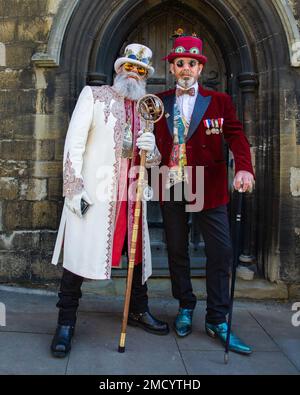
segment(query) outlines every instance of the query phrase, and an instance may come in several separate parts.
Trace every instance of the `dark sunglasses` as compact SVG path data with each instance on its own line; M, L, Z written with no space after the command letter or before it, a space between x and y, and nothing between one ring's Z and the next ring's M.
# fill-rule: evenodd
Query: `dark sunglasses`
M183 60L179 60L176 62L176 66L180 68L184 67L185 64L188 64L189 67L192 68L199 64L199 62L195 60L191 60L188 62L184 62Z

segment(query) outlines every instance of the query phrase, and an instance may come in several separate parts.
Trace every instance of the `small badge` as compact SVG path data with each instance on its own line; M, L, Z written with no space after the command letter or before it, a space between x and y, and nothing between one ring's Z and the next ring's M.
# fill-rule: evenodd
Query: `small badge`
M143 193L143 197L145 201L149 201L152 200L154 195L153 188L148 185L144 188Z

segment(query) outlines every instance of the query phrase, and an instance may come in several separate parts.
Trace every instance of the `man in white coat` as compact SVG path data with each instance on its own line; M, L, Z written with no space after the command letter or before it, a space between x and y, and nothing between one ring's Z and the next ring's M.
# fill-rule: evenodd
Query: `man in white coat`
M71 349L71 340L73 336L83 279L110 279L112 267L117 267L120 263L122 252L129 250L134 218L135 199L134 188L138 175L136 170L140 162L140 150L146 150L146 168L160 164L161 157L155 143L155 138L152 132L143 132L145 125L137 112L136 101L146 94L146 78L155 72L151 65L152 51L141 44L131 44L126 47L124 56L116 60L115 65L116 76L112 87L108 86L94 87L86 86L81 93L71 119L66 138L64 153L63 190L65 202L53 256L52 263L57 265L63 244L63 273L57 306L59 310L57 329L50 348L54 357L65 357ZM149 234L147 224L146 201L143 200L137 247L128 324L138 326L151 333L163 335L169 332L168 325L154 317L149 313L146 280L151 274L151 256Z

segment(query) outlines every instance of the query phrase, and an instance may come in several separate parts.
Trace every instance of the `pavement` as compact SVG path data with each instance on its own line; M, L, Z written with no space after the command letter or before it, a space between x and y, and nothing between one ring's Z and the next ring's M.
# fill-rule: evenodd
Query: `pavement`
M122 354L117 353L122 318L123 302L122 297L85 294L81 300L76 329L71 352L66 359L56 359L51 356L50 345L57 322L56 293L0 286L0 310L6 310L6 326L0 326L0 375L28 375L32 374L43 375L111 375L115 374L160 375L286 375L300 375L300 326L293 326L291 317L297 312L292 310L293 303L239 301L235 301L233 324L233 330L244 340L254 348L252 356L246 356L230 353L229 365L225 365L223 347L218 340L209 338L204 331L205 301L199 301L194 314L193 334L183 339L177 337L172 328L172 323L177 311L177 302L171 299L150 298L150 311L159 318L168 321L171 330L168 336L158 336L147 333L139 328L128 327L126 342L126 352ZM294 324L300 321L300 317L294 316ZM3 313L0 324L4 324Z

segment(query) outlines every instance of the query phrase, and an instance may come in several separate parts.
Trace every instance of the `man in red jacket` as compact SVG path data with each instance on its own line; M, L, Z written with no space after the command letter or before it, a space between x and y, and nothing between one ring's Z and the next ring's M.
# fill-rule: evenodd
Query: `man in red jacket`
M203 186L203 203L198 212L201 231L204 239L207 259L206 281L207 287L207 310L205 327L208 335L219 338L225 344L227 329L226 317L229 311L229 275L232 258L232 249L227 209L229 198L226 162L224 154L224 138L233 154L235 161L235 171L234 188L244 192L252 190L254 178L249 145L241 124L236 117L236 111L229 95L204 89L197 83L207 59L202 53L202 40L194 36L184 36L181 30L175 40L171 53L165 59L169 60L171 73L175 76L177 84L176 89L158 94L165 105L165 115L156 125L155 131L157 146L162 156L162 165L168 169L165 190L169 189L170 199L162 202L162 211L167 243L169 264L173 295L179 302L179 310L174 325L177 335L183 337L191 333L193 311L196 304L196 297L193 293L190 274L188 211L186 195L181 194L182 198L178 199L178 190L187 185L195 191L198 187L199 180L195 175L197 167L204 169L202 180ZM230 349L241 354L249 354L253 351L235 335L231 334Z

